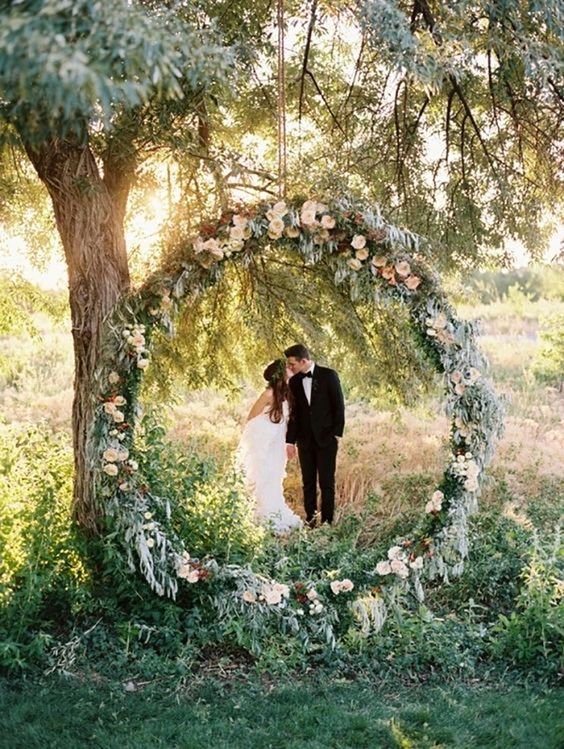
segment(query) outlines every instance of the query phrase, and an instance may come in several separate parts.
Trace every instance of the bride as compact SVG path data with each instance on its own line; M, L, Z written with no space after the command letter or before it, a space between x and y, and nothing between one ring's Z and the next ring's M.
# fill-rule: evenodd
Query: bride
M256 513L259 519L274 526L275 531L283 532L302 525L302 521L285 503L283 492L283 482L286 464L286 431L291 397L288 380L292 373L287 369L286 360L281 359L271 362L265 369L263 375L268 385L252 407L243 431L238 451L238 461L243 473L246 485L256 500Z

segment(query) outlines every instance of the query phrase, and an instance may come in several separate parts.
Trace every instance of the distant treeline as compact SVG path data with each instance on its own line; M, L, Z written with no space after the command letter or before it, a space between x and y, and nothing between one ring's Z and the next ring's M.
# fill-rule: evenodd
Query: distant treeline
M554 264L538 264L507 270L483 271L475 271L463 279L466 289L475 293L481 303L490 303L507 299L510 294L510 289L517 290L526 295L532 302L542 298L564 301L564 264L552 263Z

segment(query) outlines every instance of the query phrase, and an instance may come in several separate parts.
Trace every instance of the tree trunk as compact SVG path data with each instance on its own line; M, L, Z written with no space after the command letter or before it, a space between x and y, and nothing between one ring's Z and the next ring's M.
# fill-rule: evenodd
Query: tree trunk
M26 151L39 176L49 191L68 266L69 290L75 363L74 394L72 420L75 473L73 499L74 516L81 527L94 534L99 533L102 509L97 502L88 457L88 446L92 432L95 404L94 373L99 357L103 321L129 286L129 275L123 228L124 202L122 195L116 200L109 186L101 177L95 160L88 146L71 139L49 141L37 147L26 144Z

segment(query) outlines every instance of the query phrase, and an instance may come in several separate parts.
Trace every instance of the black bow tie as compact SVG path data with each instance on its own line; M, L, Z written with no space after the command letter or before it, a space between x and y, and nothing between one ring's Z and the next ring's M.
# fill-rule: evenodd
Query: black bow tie
M304 377L308 378L312 378L313 376L312 372L306 372L305 374L304 372Z

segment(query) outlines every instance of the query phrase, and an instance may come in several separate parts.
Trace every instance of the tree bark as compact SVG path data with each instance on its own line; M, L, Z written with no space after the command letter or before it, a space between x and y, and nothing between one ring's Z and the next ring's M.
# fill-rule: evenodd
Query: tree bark
M94 418L96 388L93 375L99 359L103 320L130 286L130 282L123 227L126 197L120 179L120 196L113 196L110 186L102 178L92 152L87 145L71 138L50 141L37 146L25 144L26 151L38 175L49 191L68 266L69 292L74 350L75 369L72 420L74 459L73 513L78 525L94 535L101 531L102 509L95 496L93 477L88 457L88 450Z

